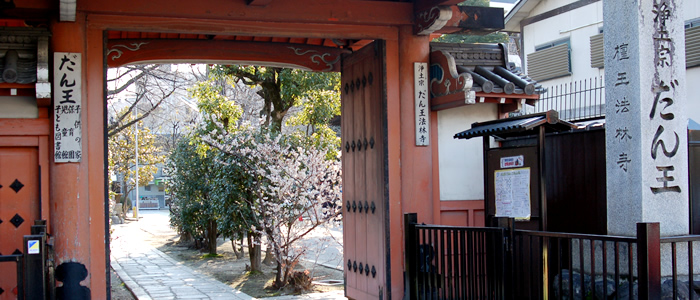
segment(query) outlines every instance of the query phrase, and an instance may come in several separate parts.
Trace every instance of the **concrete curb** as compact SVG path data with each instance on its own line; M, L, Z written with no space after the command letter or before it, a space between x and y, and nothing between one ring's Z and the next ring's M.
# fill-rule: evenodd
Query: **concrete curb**
M139 285L126 273L118 262L118 261L115 257L111 256L110 259L111 259L110 264L125 285L127 289L131 292L134 297L139 300L151 300L152 298L147 294L143 288Z
M309 259L301 259L304 261L313 264L318 265L323 267L340 271L344 271L345 270L341 267L339 268L338 266L326 263L322 263Z

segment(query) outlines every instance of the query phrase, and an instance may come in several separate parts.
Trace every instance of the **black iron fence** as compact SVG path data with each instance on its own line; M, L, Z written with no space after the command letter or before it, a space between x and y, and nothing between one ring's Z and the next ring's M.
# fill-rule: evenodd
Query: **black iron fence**
M549 87L545 93L541 95L540 99L535 105L535 113L540 112L545 112L551 110L555 110L559 112L560 119L571 121L583 121L603 118L605 115L605 94L604 81L603 77L595 77L593 78L576 81Z
M53 252L47 243L46 220L35 220L34 225L31 226L31 235L24 235L22 240L23 250L16 254L8 255L0 255L0 263L14 263L16 268L16 287L11 290L0 291L0 294L7 293L15 293L18 300L31 299L43 299L52 300L56 299L55 288L55 280L53 264ZM0 274L2 276L7 274Z
M646 257L637 253L644 248L636 246L640 243L637 238L596 235L514 230L513 272L516 278L513 290L519 299L633 299L628 296L640 294L637 282L641 276L649 276L648 272L637 271L638 261Z
M512 219L497 218L498 227L481 228L477 227L457 227L416 224L416 214L407 214L405 218L406 230L406 295L411 299L662 299L700 299L695 290L700 288L694 281L695 274L700 275L700 265L694 263L694 255L700 255L700 236L660 238L659 223L637 223L637 237L631 237L514 230Z
M661 238L661 243L662 251L670 253L670 255L662 255L661 265L663 274L671 274L670 278L662 281L662 289L671 290L672 299L700 299L697 293L691 291L697 291L700 287L694 279L695 274L700 274L699 265L694 265L694 256L700 255L700 236L695 235L693 236L671 237Z
M406 219L406 263L411 299L502 299L506 298L505 265L507 255L504 246L506 234L506 228L496 228L456 227L433 225L424 225L416 224L416 214L407 214Z
M25 292L23 284L24 273L23 262L23 254L15 254L13 255L0 255L0 263L11 262L15 263L16 269L17 287L16 285L17 300L21 300L25 299ZM10 292L12 291L7 291Z

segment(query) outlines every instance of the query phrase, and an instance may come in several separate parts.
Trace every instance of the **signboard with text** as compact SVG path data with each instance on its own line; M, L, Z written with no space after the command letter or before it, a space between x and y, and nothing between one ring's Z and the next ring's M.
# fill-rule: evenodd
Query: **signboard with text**
M529 220L531 216L530 191L530 168L519 168L517 169L501 170L495 171L495 212L496 217L510 217L519 220Z
M428 100L428 63L420 63L416 62L414 65L414 80L415 102L415 115L416 137L416 146L428 146L429 144L430 128Z
M53 130L54 144L54 161L58 163L69 162L80 162L82 155L82 142L81 119L82 102L81 87L81 53L54 52L54 104L53 108L54 122Z

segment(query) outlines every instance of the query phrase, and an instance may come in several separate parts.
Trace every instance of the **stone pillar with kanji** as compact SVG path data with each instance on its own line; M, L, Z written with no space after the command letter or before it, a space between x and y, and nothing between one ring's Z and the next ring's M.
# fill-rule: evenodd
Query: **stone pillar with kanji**
M630 0L626 1L604 1L606 113L607 223L609 235L635 236L636 222L659 222L662 236L689 234L688 169L686 99L684 23L681 0Z

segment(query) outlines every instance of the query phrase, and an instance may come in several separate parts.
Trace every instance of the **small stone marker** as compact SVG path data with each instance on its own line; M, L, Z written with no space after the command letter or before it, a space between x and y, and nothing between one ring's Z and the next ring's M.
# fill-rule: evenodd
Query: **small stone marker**
M686 107L685 50L683 10L683 0L627 0L623 1L603 1L604 23L606 106L607 223L609 235L635 236L637 222L660 222L662 236L689 234L687 127Z

